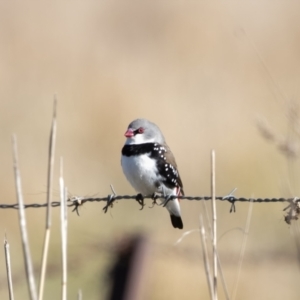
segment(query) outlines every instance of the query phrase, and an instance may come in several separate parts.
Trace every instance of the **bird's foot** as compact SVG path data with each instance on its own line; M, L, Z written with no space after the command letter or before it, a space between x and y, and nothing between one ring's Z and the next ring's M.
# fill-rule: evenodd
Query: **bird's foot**
M151 208L152 208L156 205L159 205L156 200L159 198L159 194L155 193L153 193L152 197L153 203L152 201L152 206L148 207Z
M138 195L137 193L136 200L141 206L140 210L142 210L143 209L145 205L144 202L144 198L142 194L140 192Z

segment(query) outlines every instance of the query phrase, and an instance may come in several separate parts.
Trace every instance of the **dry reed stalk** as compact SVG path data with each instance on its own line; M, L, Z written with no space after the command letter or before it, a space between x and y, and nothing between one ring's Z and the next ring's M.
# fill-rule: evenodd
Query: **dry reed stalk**
M215 152L213 149L211 152L211 190L212 202L211 200L212 208L212 236L213 256L213 299L216 300L218 299L217 292L217 240L217 223L216 202L216 197L215 170Z
M12 281L11 266L10 255L9 244L5 235L4 244L5 260L6 264L7 278L8 284L9 296L9 300L14 300L13 287Z
M244 232L242 244L240 253L239 257L238 266L238 270L233 291L232 298L234 300L236 297L241 270L247 242L249 231L251 220L252 213L253 209L253 202L251 201L249 205L248 213L247 218L246 224Z
M66 300L67 298L67 197L67 189L64 184L63 173L63 161L61 157L60 164L60 187L61 209L60 213L61 225L61 233L62 261L62 278L61 282L62 288L61 298L62 300Z
M47 186L47 203L46 218L45 233L43 249L40 280L39 287L39 292L38 299L41 300L43 299L44 286L48 254L50 237L51 227L51 208L53 179L53 175L55 155L56 131L57 126L56 121L56 109L57 101L54 97L54 103L52 123L49 142L48 163Z
M27 283L31 300L37 300L37 296L35 280L34 276L32 263L29 244L27 230L24 203L21 185L21 178L18 163L17 142L15 134L12 137L13 155L13 159L15 179L16 190L18 203L19 207L18 211L19 215L19 221L23 251Z
M291 228L291 232L295 242L297 253L298 262L298 266L300 266L300 235L300 230L298 222L293 222Z
M207 246L207 242L204 224L202 215L200 213L199 221L200 219L200 233L202 248L203 260L205 268L205 272L209 289L210 295L210 299L213 300L213 289L212 278L209 265L208 255Z
M217 252L218 265L218 269L220 276L223 288L225 295L226 300L229 300L230 298L228 289L224 274L223 275L223 271L219 255ZM202 201L203 210L204 210L206 218L206 222L210 233L210 237L212 241L212 231L211 224L208 211L206 204L206 201Z

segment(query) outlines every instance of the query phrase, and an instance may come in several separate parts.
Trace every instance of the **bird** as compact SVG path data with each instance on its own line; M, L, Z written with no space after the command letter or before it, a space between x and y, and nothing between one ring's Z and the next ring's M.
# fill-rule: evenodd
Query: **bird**
M148 120L140 118L135 120L130 123L124 135L126 139L125 143L122 149L121 162L122 168L126 178L132 186L141 197L146 196L154 196L158 194L166 197L165 205L170 214L172 226L175 228L183 229L180 206L178 198L169 198L172 196L184 196L183 185L179 174L174 156L165 141L165 139L159 127L155 124Z

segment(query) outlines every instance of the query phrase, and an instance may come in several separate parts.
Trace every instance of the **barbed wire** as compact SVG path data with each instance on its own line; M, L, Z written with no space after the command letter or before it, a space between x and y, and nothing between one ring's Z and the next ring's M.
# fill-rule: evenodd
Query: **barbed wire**
M113 202L117 200L137 200L137 195L128 195L112 196L110 195L106 197L97 197L89 198L79 197L75 196L68 199L68 207L75 207L83 205L86 202ZM242 197L238 198L234 197L216 197L216 200L223 201L227 201L231 203L239 201L240 202L249 202L260 203L267 202L265 203L274 202L292 202L295 198L248 198ZM207 201L212 199L211 196L173 196L168 200L172 200L173 198L177 198L181 200L199 201L203 200ZM40 204L38 203L31 204L24 204L24 208L38 208L47 207L47 203ZM14 204L0 204L0 209L19 209L18 203ZM62 204L58 201L51 202L51 207L58 207ZM148 195L147 197L143 197L143 199L154 199ZM155 199L166 199L163 197L158 197Z
M109 195L105 197L89 197L87 198L75 196L72 197L67 200L68 204L66 205L69 207L78 207L82 205L87 202L106 202L109 207L114 201L121 200L137 200L141 205L145 205L139 200L140 194L136 195ZM291 202L295 201L295 198L249 198L241 197L237 198L232 196L226 196L224 197L216 197L216 200L223 201L227 201L231 203L238 202L249 202L260 203L267 202L265 203L276 202ZM207 201L213 198L210 196L172 196L167 199L161 196L158 196L154 199L150 196L146 196L141 199L150 199L154 200L158 199L169 201L175 198L182 200L199 201L203 200ZM0 204L0 209L18 209L20 204L16 203L17 204ZM47 203L40 204L38 203L31 204L24 204L24 208L38 208L47 207ZM62 204L58 201L54 201L50 203L52 207L58 207ZM297 202L300 201L297 197Z
M119 196L109 195L106 197L97 197L87 198L75 196L68 199L68 207L75 207L80 206L87 202L113 202L117 200L136 200L140 202L137 198L140 196L136 195L121 195ZM240 202L268 203L273 202L291 202L295 200L295 198L252 198L238 197L240 198L232 197L228 197L216 197L216 200L223 201L227 201L231 203L239 201ZM172 200L173 198L177 198L181 200L199 201L203 200L207 201L213 198L210 196L172 196L167 200ZM24 204L24 208L38 208L47 207L47 203L40 204L38 203L31 204ZM0 209L18 209L19 207L18 203L14 204L0 204ZM58 201L54 201L50 203L52 207L58 207L62 204ZM153 199L151 196L147 196L142 199ZM166 197L156 197L156 199L160 199L164 200ZM297 199L299 203L300 199Z
M79 207L88 202L106 202L106 204L103 208L103 211L106 213L109 207L112 207L114 202L118 200L136 200L141 206L141 210L145 207L144 200L147 199L153 199L152 207L155 205L165 206L170 201L176 198L181 200L196 201L200 201L202 200L207 201L213 198L210 196L167 196L165 197L157 195L149 196L142 196L141 194L133 195L116 195L116 194L112 186L111 187L113 193L105 197L84 197L74 196L70 197L67 201L67 207L74 207L72 212L76 211L77 215L79 215ZM285 220L289 225L291 222L291 220L298 220L298 216L300 213L300 198L296 197L292 198L252 198L240 197L238 198L233 196L234 189L232 192L225 196L220 196L216 197L216 200L221 201L227 201L231 204L230 213L236 211L235 202L242 202L265 203L286 202L290 204L283 210L287 212L285 216ZM47 207L47 203L35 203L31 204L24 204L24 208L40 208ZM0 204L0 209L19 209L19 204L17 203L15 204ZM59 207L62 203L59 201L54 201L50 203L51 207ZM159 204L155 201L159 198L163 202Z

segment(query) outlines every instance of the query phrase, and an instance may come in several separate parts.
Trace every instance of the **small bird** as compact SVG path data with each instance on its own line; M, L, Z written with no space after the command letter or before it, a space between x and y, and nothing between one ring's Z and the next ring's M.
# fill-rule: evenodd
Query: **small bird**
M178 172L174 156L165 141L163 134L157 125L145 119L136 119L130 123L124 135L127 139L122 149L121 163L123 171L127 179L136 191L143 196L154 196L158 193L164 196L183 196L184 194L182 182ZM166 205L171 217L171 221L174 228L182 229L183 227L180 210L179 200L175 198L169 200Z

